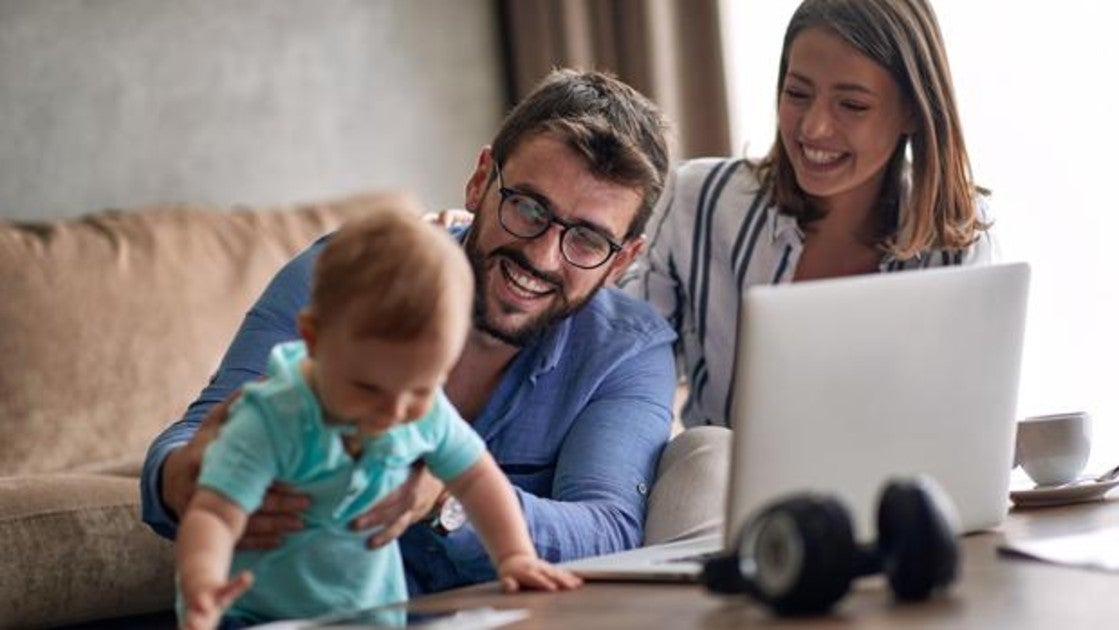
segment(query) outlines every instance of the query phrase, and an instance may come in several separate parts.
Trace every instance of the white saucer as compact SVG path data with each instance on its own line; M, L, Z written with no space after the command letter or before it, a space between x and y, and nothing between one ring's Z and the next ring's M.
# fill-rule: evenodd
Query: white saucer
M1119 477L1101 483L1089 478L1064 485L1056 486L1034 486L1029 488L1011 489L1010 494L1010 499L1017 507L1031 507L1050 506L1095 500L1103 498L1111 489L1119 485Z

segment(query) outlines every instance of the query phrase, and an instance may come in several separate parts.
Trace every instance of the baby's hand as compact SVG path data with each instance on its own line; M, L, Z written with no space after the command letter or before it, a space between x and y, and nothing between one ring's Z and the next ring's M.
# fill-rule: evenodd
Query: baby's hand
M555 566L537 557L533 554L518 554L505 558L498 567L499 578L504 591L508 593L516 592L522 588L534 589L550 591L575 589L582 585L582 579L570 572Z
M184 595L186 606L186 617L182 623L183 630L212 630L218 626L224 611L252 585L252 575L247 571L243 571L233 579L223 583L199 586L190 589L184 588Z

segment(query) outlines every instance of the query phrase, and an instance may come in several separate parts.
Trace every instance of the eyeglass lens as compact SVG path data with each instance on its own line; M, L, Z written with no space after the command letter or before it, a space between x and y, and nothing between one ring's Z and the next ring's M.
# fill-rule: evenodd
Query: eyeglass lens
M500 218L504 227L514 235L524 238L534 238L542 235L555 220L565 227L561 239L561 251L565 258L573 265L584 268L594 268L605 262L612 253L611 245L604 235L588 227L580 225L566 225L561 222L543 205L530 197L512 192L503 199Z

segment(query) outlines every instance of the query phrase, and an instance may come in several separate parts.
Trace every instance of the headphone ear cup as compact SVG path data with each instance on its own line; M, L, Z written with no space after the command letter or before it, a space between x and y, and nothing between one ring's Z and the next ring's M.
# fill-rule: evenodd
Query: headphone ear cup
M857 549L848 512L836 499L818 495L808 495L787 500L764 512L750 527L748 536L743 539L739 554L748 554L754 561L753 589L756 597L782 615L811 614L826 612L848 591L853 575L853 566Z
M920 476L915 478L891 480L882 492L878 509L878 551L892 590L899 599L910 601L927 599L933 590L945 587L955 579L959 560L956 519L954 509L948 496L931 477Z
M743 576L739 555L735 552L712 557L705 561L700 576L700 581L709 591L720 594L729 594L754 593L751 582Z

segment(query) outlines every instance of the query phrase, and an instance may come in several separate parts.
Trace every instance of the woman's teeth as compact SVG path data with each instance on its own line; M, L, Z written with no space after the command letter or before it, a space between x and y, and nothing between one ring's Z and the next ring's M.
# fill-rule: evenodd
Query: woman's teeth
M826 165L837 161L844 156L844 153L803 147L803 153L805 157L810 163L818 165Z

